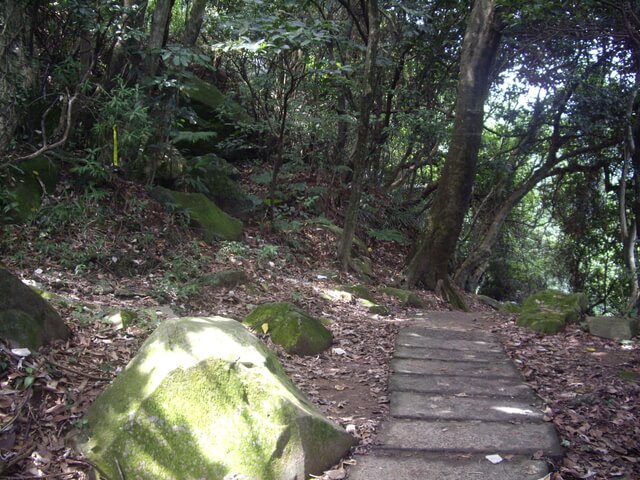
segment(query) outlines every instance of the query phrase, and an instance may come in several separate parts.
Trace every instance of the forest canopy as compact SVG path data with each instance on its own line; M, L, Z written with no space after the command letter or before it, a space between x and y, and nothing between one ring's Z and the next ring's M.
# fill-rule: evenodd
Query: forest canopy
M208 180L221 161L233 165L251 165L251 180L266 187L257 200L266 228L286 230L317 216L330 218L344 229L335 253L343 269L355 268L352 247L356 237L408 244L403 283L437 289L452 298L457 288L486 294L502 301L518 301L543 287L585 292L597 313L636 314L639 300L636 245L640 211L640 4L631 0L541 1L477 0L473 3L447 0L243 0L3 0L0 10L0 205L3 224L19 220L20 199L15 187L32 160L43 158L65 171L69 187L96 195L119 177L146 185L211 195L224 189Z

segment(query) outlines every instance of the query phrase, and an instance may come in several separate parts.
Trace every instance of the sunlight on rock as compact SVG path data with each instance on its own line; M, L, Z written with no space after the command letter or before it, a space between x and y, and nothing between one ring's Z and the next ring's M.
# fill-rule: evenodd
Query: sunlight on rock
M525 409L514 407L507 407L495 406L491 408L494 410L509 414L524 415L528 416L536 414L535 413L535 412L529 409Z

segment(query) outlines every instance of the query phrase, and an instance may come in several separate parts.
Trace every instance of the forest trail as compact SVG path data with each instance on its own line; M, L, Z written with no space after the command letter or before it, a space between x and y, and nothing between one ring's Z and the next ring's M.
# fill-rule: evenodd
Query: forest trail
M553 424L545 421L539 407L541 401L523 381L518 371L508 358L501 346L485 326L489 320L488 313L428 312L400 330L392 363L393 373L390 380L391 402L390 417L383 423L378 443L370 454L356 457L357 463L348 476L353 480L379 480L392 478L396 480L435 479L442 480L488 478L495 480L539 480L549 472L543 458L562 456L562 450ZM500 455L499 463L492 463L488 455Z

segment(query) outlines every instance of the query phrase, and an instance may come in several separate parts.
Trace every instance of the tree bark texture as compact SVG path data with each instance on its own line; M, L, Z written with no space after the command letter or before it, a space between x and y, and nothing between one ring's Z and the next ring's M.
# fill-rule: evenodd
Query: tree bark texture
M160 63L160 50L164 47L167 29L170 21L171 11L175 0L158 0L152 17L150 33L147 46L146 73L147 77L155 77Z
M190 8L183 38L183 44L188 47L194 47L200 33L203 22L205 10L207 4L207 0L193 0Z
M31 32L31 14L32 2L25 0L4 0L0 5L0 154L7 152L20 119L20 99L26 100L31 93L35 80L34 71L30 60L32 56L29 51Z
M373 106L376 82L376 74L375 67L379 38L379 13L377 0L369 0L367 7L367 13L369 29L363 79L363 91L360 101L356 143L351 158L353 169L353 175L348 206L345 216L343 235L338 248L338 257L344 270L348 269L351 259L351 251L358 215L368 157L368 147L370 116Z
M468 206L476 171L477 156L480 146L483 123L483 109L490 85L490 76L500 41L500 33L496 16L495 0L476 0L469 19L462 47L454 125L449 149L433 205L428 215L426 227L408 263L406 274L406 284L423 283L426 287L435 290L440 280L447 280L449 262L454 252Z
M107 82L111 87L113 80L116 76L123 75L125 66L131 66L132 62L128 61L129 52L139 48L138 41L126 37L124 38L119 38L114 45L112 54L109 63ZM148 1L146 0L123 0L123 6L126 12L122 21L122 25L123 31L127 33L131 30L140 29L144 26L144 22Z

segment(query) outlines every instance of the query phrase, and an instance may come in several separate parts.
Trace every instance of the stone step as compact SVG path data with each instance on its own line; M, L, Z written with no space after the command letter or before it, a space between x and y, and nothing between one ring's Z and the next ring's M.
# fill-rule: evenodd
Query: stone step
M553 425L545 422L520 424L473 421L437 421L390 419L384 425L377 440L382 444L374 448L389 453L404 451L423 451L449 453L455 453L515 455L530 455L541 450L546 455L557 457L562 456L562 449L558 441Z
M519 456L504 460L497 464L493 464L481 455L467 455L463 456L449 455L441 459L426 458L422 455L406 457L392 457L380 455L356 456L358 464L349 471L349 480L508 480L539 480L549 472L546 462L529 460L528 458Z
M425 348L445 348L451 350L457 350L475 352L487 352L500 353L504 354L502 347L494 341L489 339L485 340L473 340L457 339L447 340L422 336L417 334L406 334L402 330L398 335L396 341L396 346L420 347Z
M466 313L454 311L425 311L423 312L416 312L414 317L406 323L408 326L417 327L424 327L450 330L471 331L476 330L482 333L487 331L490 327L492 323L492 313L482 313L478 312L472 313Z
M422 337L439 339L447 341L452 340L484 341L496 344L495 336L490 333L477 331L451 330L439 328L417 327L408 327L400 331L401 335Z
M409 391L427 393L435 393L445 395L466 394L470 396L482 396L495 397L518 398L532 402L537 399L531 388L517 380L506 378L494 378L489 381L483 378L466 377L462 376L428 375L395 374L390 377L389 390L394 391Z
M504 353L480 351L471 351L455 350L439 348L433 348L413 347L400 345L395 348L394 354L394 358L422 359L431 360L460 361L464 361L485 363L504 362L509 361L505 358Z
M473 420L521 422L542 421L543 415L539 409L527 402L514 400L433 395L411 392L393 392L391 396L391 407L390 412L393 417L403 418L439 420Z
M439 360L428 360L406 359L399 358L391 360L391 365L394 372L405 374L462 376L491 378L495 377L510 378L514 380L522 380L518 371L511 363L505 362L486 364L475 362L451 362Z

